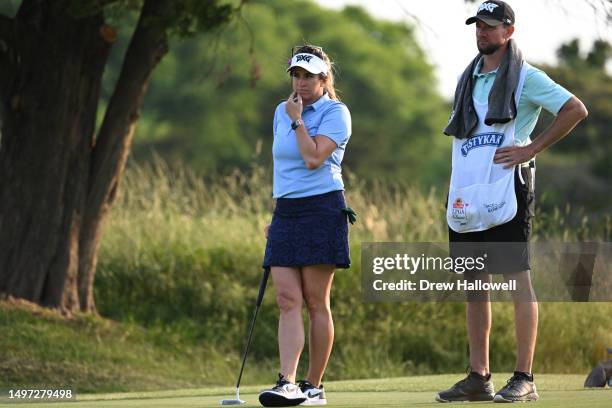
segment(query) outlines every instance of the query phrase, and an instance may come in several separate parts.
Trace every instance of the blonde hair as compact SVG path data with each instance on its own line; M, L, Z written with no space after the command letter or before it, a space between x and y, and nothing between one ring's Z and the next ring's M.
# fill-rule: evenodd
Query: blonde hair
M314 55L322 59L327 65L329 69L327 75L319 74L320 79L325 82L325 90L330 98L331 99L339 101L340 99L337 94L337 90L335 88L334 74L335 68L333 63L329 56L325 53L321 47L310 44L305 44L299 47L294 48L293 54L304 53L309 53Z

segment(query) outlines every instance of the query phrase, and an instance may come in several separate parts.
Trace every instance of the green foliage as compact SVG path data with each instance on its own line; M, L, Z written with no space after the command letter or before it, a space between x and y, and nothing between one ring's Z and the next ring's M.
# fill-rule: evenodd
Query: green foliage
M561 45L557 51L557 56L559 57L562 67L570 67L580 69L584 69L584 68L604 71L606 62L612 55L612 48L611 44L604 40L596 40L593 45L592 48L585 57L582 56L578 39L573 39L564 44Z
M587 119L576 127L569 136L554 146L552 155L547 152L541 158L546 168L541 174L541 185L547 186L547 192L555 206L569 201L576 206L587 206L591 212L608 213L612 210L610 198L612 181L612 145L609 139L609 123L612 116L612 76L606 71L605 64L610 58L610 44L604 41L596 41L589 52L583 56L576 39L559 47L560 62L558 66L547 66L541 67L551 78L569 90L583 101L589 112ZM551 119L550 115L545 113L532 133L536 135L543 131Z
M162 161L130 168L107 229L100 254L95 288L98 307L102 315L121 321L137 322L148 327L162 327L188 341L206 345L235 357L235 369L257 293L264 247L263 228L269 221L271 209L269 173L260 168L212 180L205 180L180 167L171 171ZM359 215L359 220L351 229L352 268L337 271L332 296L332 307L336 324L336 340L328 374L328 379L377 377L422 373L457 371L465 365L466 342L463 303L363 303L360 292L361 276L359 257L360 243L367 241L443 242L447 237L444 217L444 194L433 190L426 195L407 183L369 184L350 175L347 179L347 200ZM541 310L553 319L563 319L572 314L575 323L566 328L565 346L575 349L570 363L543 350L537 357L537 366L548 371L584 370L593 363L599 349L612 339L601 328L612 324L609 307L598 304L571 305L571 313L564 305L544 304ZM261 312L253 345L253 360L273 368L277 363L276 328L278 315L273 287L270 283ZM497 369L511 370L514 359L514 340L511 304L495 304L496 322L491 339L492 361ZM586 224L581 232L564 224L563 213L556 213L555 217L536 222L536 239L576 240L579 233L584 240L604 240L611 226ZM559 352L557 330L553 324L543 323L539 343ZM586 342L582 336L587 331L593 341Z
M352 112L353 132L344 164L364 178L384 177L391 173L426 185L446 178L449 170L449 140L440 133L449 109L437 93L432 68L426 61L425 54L416 41L413 26L375 20L359 7L348 7L342 11L326 10L309 1L283 1L251 2L241 10L242 18L236 20L220 33L208 34L186 41L175 40L154 74L136 133L134 152L136 158L150 158L151 148L170 162L184 162L201 171L226 173L237 167L246 169L253 163L267 165L271 159L271 123L276 105L290 93L290 80L285 71L291 48L306 41L323 46L336 63L339 94ZM107 101L119 68L127 32L122 31L105 77L103 99Z
M174 33L181 37L190 37L199 33L211 31L228 23L231 19L238 9L222 0L209 0L205 1L197 0L173 0L170 3L169 13L165 16L166 23L171 29L171 33Z
M20 302L0 302L0 389L17 385L63 388L70 384L79 392L101 392L164 389L233 384L240 363L245 334L257 294L264 246L263 227L269 222L271 207L269 173L260 168L207 180L181 166L172 169L157 159L153 164L129 167L107 226L99 256L95 290L99 313L110 320L80 315L66 321L54 312ZM381 378L419 373L461 372L467 364L464 304L460 303L363 303L360 292L360 243L367 241L445 241L444 194L433 190L426 195L407 183L368 183L351 176L347 177L347 201L359 213L359 221L351 227L352 269L337 271L332 292L332 306L336 330L335 343L326 379ZM568 304L540 304L540 324L535 365L535 372L586 372L603 357L602 350L611 344L612 303ZM278 366L276 338L278 317L274 288L270 282L257 323L244 384L260 384L273 378ZM512 304L495 303L491 345L491 365L494 370L513 370L515 345ZM536 239L567 240L608 240L612 221L605 226L586 223L580 231L566 225L564 210L536 222ZM308 352L303 355L298 376L304 375ZM385 386L397 387L397 380L384 381Z
M0 3L0 14L13 18L15 16L18 10L22 0L5 0L1 2Z
M208 32L228 23L239 9L226 1L212 0L203 1L197 0L172 0L161 18L149 22L153 24L160 24L169 28L169 33L184 37L190 37L198 33ZM144 0L77 0L68 3L68 9L71 15L77 18L85 17L103 12L107 15L125 14L130 11L139 11L144 5Z

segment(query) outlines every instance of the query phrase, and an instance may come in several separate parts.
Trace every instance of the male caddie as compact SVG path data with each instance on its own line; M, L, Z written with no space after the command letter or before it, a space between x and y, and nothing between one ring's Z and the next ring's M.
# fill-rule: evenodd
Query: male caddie
M528 244L534 212L534 196L535 156L568 134L588 113L582 102L565 89L554 82L543 72L526 63L519 48L511 37L515 29L515 15L510 6L502 1L490 0L481 4L475 16L466 19L466 25L476 23L476 42L479 53L463 72L456 87L453 110L444 133L452 136L452 171L447 208L451 254L464 243L477 243L477 247L487 247L487 267L484 272L474 273L469 278L490 281L490 274L502 274L507 281L515 279L519 287L531 291ZM464 401L484 401L507 402L536 400L538 396L531 371L537 334L538 306L534 296L525 301L512 292L514 302L517 351L515 372L504 387L495 392L489 368L489 335L492 319L489 292L477 300L468 295L466 311L471 370L466 378L458 382L449 389L438 393L436 399L441 402ZM556 116L551 125L532 141L530 136L542 107Z

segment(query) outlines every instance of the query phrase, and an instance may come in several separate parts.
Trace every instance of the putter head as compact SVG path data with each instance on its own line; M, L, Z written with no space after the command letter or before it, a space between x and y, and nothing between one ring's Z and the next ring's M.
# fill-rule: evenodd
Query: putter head
M221 400L220 404L223 405L241 405L246 403L246 401L240 399L239 390L239 388L236 388L236 392L235 397L234 399L227 399Z
M246 403L246 401L239 399L223 399L225 400L221 400L220 404L223 405L241 405Z

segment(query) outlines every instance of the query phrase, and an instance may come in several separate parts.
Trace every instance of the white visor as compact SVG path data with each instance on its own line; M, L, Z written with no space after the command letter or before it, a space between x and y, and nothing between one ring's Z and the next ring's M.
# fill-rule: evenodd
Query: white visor
M288 73L292 68L296 67L300 67L304 69L313 74L320 74L327 75L328 69L329 69L326 63L320 58L315 55L308 53L300 53L293 56L290 62L289 68L287 70Z

